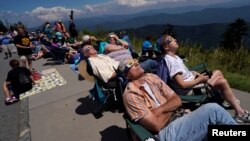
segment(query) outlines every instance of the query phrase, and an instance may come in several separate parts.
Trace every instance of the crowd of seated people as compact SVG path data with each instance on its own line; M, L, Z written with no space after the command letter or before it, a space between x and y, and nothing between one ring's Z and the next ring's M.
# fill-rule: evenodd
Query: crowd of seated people
M124 40L120 41L119 37L113 33L108 35L108 43L104 46L104 50L103 54L98 54L99 52L90 44L83 46L82 51L84 55L89 61L92 67L94 74L102 79L106 82L112 78L117 76L117 70L123 72L124 76L129 81L123 95L123 99L126 110L132 120L140 124L153 133L161 140L183 140L183 138L191 140L206 139L207 129L208 125L216 125L221 124L228 125L236 125L241 122L250 122L249 113L244 109L240 105L232 92L230 87L220 71L217 70L212 73L211 78L202 74L195 72L189 72L193 79L188 80L183 80L186 78L184 70L187 70L182 61L176 54L178 45L175 39L170 36L166 35L161 38L160 48L167 63L166 65L169 67L171 79L178 88L186 91L186 88L192 87L200 83L207 82L212 89L218 89L222 92L223 96L231 105L234 109L236 113L234 118L224 109L220 105L213 103L206 104L191 112L188 112L186 116L175 118L175 113L182 105L179 96L178 98L179 91L168 86L154 74L149 73L145 73L145 71L153 66L157 69L157 62L154 62L152 66L148 65L144 66L143 62L139 62L131 56L122 60L116 59L115 56L109 55L113 53L118 55L120 51L127 51L131 54L127 47L128 43L124 42ZM177 125L183 128L183 133L177 139L176 133L179 128L174 127ZM198 133L192 129L200 127L203 124L205 128L199 128ZM193 136L185 136L192 132ZM194 124L191 124L193 120L198 121ZM170 60L177 59L177 63ZM169 132L169 129L174 129L173 132ZM209 117L214 119L212 122ZM181 67L178 69L178 64ZM147 58L153 58L151 56ZM180 69L184 67L186 69ZM124 67L119 67L121 65ZM193 127L189 129L188 127Z
M26 66L26 61L28 61L29 69L32 70L32 54L36 54L33 59L36 60L48 53L52 53L59 56L58 58L65 63L76 64L82 59L86 59L91 66L93 74L106 83L113 78L121 75L128 80L126 86L123 96L124 106L131 119L153 132L161 140L184 140L182 139L194 140L206 138L207 128L207 124L226 124L235 125L239 122L250 122L250 115L247 110L241 107L231 89L230 86L220 70L216 70L209 76L189 71L181 59L176 54L179 47L176 39L168 35L161 36L159 44L162 52L166 61L166 65L170 71L170 75L173 86L168 86L154 74L144 72L151 72L150 70L158 69L158 62L154 59L155 55L153 54L154 46L152 36L148 36L141 46L142 55L147 55L148 58L142 62L137 61L134 55L135 51L131 42L127 34L121 31L120 37L112 32L107 35L106 40L101 40L92 35L84 35L80 41L78 41L68 33L63 23L59 19L52 28L50 23L46 22L42 31L38 31L33 33L28 33L22 25L17 28L18 34L14 39L14 43L16 44L21 61L21 66ZM222 94L224 99L228 101L235 111L235 118L234 120L227 111L217 104L207 104L184 116L179 118L174 117L175 113L182 105L178 94L187 94L191 88L203 82L208 83L211 89L218 89ZM186 137L191 133L195 136ZM181 134L175 135L181 130ZM24 38L26 42L22 42ZM194 124L193 120L197 121ZM195 128L199 130L194 131Z

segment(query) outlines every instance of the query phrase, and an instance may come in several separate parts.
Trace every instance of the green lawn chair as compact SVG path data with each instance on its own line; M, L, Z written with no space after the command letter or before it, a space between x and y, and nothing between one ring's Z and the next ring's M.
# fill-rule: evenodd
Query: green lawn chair
M135 122L131 120L129 116L125 113L123 116L124 119L126 123L128 136L129 136L131 141L135 141L134 139L136 138L137 140L142 141L158 141L160 140L156 138L151 132L146 129L141 125L140 124Z

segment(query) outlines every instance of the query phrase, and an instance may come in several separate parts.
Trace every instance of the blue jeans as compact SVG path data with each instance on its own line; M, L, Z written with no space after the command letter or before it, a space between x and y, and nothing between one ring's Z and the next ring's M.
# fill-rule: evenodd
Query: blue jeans
M158 70L159 65L157 61L156 60L148 59L146 60L145 61L140 63L140 66L147 72L154 72L157 68Z
M161 131L155 136L161 140L159 141L185 141L183 140L190 141L201 141L207 138L208 126L209 125L235 125L237 124L230 114L223 108L217 104L215 103L209 103L200 107L194 111L189 114L183 116L173 121L168 125L162 129L161 130Z

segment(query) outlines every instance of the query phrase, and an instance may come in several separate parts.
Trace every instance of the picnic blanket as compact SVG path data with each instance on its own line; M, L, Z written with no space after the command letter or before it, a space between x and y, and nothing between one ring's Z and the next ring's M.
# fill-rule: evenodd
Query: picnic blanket
M66 83L65 79L61 76L55 68L50 68L52 69L48 69L41 71L41 79L37 81L36 82L32 89L20 95L20 100L24 99L25 98L39 93L56 87L59 86L65 85Z

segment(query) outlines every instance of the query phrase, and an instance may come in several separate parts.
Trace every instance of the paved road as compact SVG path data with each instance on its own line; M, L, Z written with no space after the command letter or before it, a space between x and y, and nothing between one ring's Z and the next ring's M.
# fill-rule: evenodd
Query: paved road
M122 118L122 113L104 112L103 117L97 119L91 114L94 107L93 103L88 96L88 90L93 87L93 83L86 80L79 81L77 75L66 65L52 65L51 62L45 59L42 59L34 62L34 67L38 70L42 70L48 68L56 68L57 70L67 82L66 85L54 88L30 97L16 104L10 106L6 106L1 102L0 115L0 141L15 141L19 140L28 141L30 140L35 141L66 141L70 140L77 141L112 141L116 140L123 141L128 141L125 130L125 123ZM245 108L250 110L250 94L234 90L241 103ZM2 82L5 78L5 75L10 68L8 64L7 60L3 60L3 54L1 54L0 59L1 67L0 74ZM1 94L0 98L3 102L3 97Z
M28 117L23 115L27 113L27 109L25 112L25 105L27 102L28 101L23 101L19 103L13 104L15 105L6 106L3 101L4 101L4 97L2 87L2 85L6 77L8 71L11 69L8 63L10 59L2 59L4 58L4 54L2 53L0 53L0 80L1 85L0 90L1 94L0 95L0 141L17 141L19 138L19 133L24 124L22 123L22 127L20 122L24 122L27 119L24 119L24 117ZM17 58L17 56L15 53L12 58Z
M51 65L50 61L40 60L36 62L34 67L40 70L48 68L56 68L57 70L67 82L67 84L38 94L33 96L29 97L29 122L31 129L31 139L34 141L54 141L58 140L65 141L71 140L76 141L104 141L117 140L126 141L127 139L125 129L125 123L122 118L122 113L117 113L105 112L103 118L97 119L92 115L93 107L94 109L93 101L88 97L89 93L88 91L93 87L93 83L89 81L78 81L78 75L71 70L68 65Z

